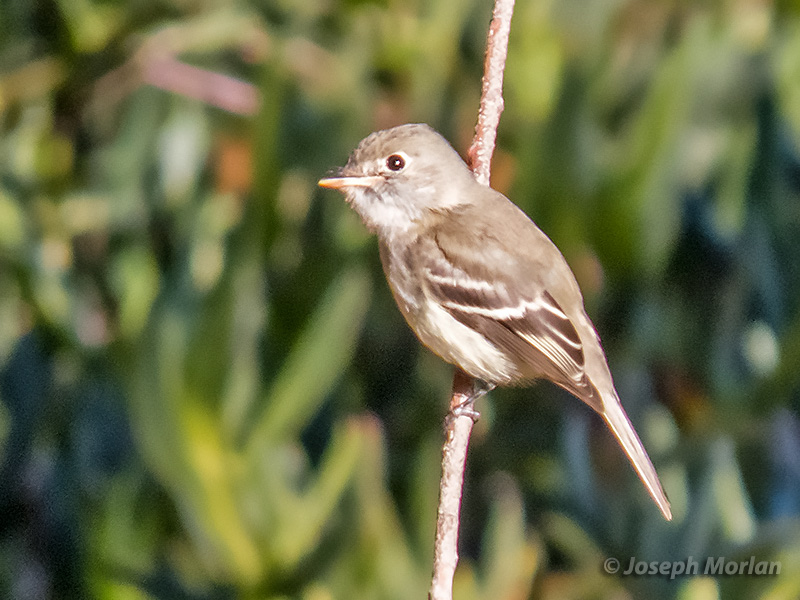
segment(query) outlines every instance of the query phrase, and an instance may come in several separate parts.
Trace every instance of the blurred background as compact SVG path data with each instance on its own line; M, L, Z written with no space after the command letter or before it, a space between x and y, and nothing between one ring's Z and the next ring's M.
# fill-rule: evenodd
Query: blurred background
M419 345L396 310L381 273L376 244L338 194L317 189L316 182L372 130L412 121L428 121L463 153L474 133L490 0L0 0L0 594L3 598L224 599L232 598L373 599L424 598L429 584L444 419L453 370ZM494 392L482 403L467 466L457 599L797 599L800 591L800 2L760 0L518 0L514 18L493 184L524 208L557 243L573 266L606 349L621 397L661 476L676 517L665 523L600 420L574 398L549 385ZM781 575L769 577L612 577L602 571L603 560L699 560L709 557L781 562Z

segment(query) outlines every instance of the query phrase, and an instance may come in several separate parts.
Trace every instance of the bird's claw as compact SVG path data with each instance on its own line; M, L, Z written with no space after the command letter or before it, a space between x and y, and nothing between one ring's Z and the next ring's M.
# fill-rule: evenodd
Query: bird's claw
M452 420L462 416L466 416L472 419L473 422L477 422L480 418L480 414L474 407L475 398L468 398L467 400L456 406L448 413L448 425L451 419Z

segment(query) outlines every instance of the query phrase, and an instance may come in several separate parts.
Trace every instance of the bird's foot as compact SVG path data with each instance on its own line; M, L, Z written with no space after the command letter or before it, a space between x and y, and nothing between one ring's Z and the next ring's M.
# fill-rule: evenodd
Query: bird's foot
M446 425L450 425L453 420L462 416L466 416L471 418L476 423L480 417L480 414L474 407L475 402L495 387L494 385L477 379L473 379L472 384L469 390L465 395L465 399L451 409L446 418Z
M448 414L448 419L455 419L462 416L466 416L470 418L475 422L479 421L480 414L474 407L474 403L477 398L469 398L452 409Z

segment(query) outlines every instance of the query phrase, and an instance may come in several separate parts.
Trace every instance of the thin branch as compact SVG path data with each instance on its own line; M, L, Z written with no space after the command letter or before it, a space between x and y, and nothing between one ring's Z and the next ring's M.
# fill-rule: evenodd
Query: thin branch
M188 64L180 60L180 54L195 51L206 51L207 47L234 48L247 60L262 61L268 56L270 43L268 36L258 24L249 25L245 22L228 21L224 27L215 26L211 31L203 23L169 26L149 36L135 48L128 60L99 79L96 83L90 110L94 116L103 116L114 111L118 104L143 85L148 85L194 99L232 113L247 116L256 116L260 105L259 89L252 84L224 74Z
M102 101L105 110L116 105L131 93L142 85L149 85L187 97L192 98L235 114L253 116L258 112L259 96L257 88L253 85L230 76L198 67L182 62L173 55L168 53L139 52L129 61L103 77L96 83L96 96L98 101Z
M232 113L253 117L259 110L259 91L251 84L230 76L184 63L172 56L167 55L148 62L142 68L142 82L186 97L198 100L208 105L217 107Z
M502 91L505 64L507 55L510 27L514 6L514 0L496 0L487 40L487 49L484 66L484 76L482 82L482 91L476 133L468 152L470 165L479 182L488 186L490 181L490 168L492 155L495 147L497 129L504 106Z
M434 554L433 576L429 596L429 600L451 600L453 580L458 560L457 546L460 517L459 517L465 465L469 439L474 422L470 415L454 416L452 412L468 398L473 386L472 379L459 368L454 372L453 390L450 403L450 414L447 421L445 442L443 447L442 468Z
M429 600L451 600L455 572L458 561L457 547L464 471L469 440L474 422L471 416L464 414L455 417L454 409L462 405L474 390L474 381L465 373L457 368L454 378L443 452L432 583L429 594ZM495 147L497 128L504 106L502 92L503 79L514 0L496 0L488 36L481 99L476 133L468 153L470 165L480 183L489 186L491 158Z

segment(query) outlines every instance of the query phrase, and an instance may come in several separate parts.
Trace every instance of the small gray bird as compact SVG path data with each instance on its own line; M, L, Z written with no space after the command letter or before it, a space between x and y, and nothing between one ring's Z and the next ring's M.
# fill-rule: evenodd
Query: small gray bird
M565 259L548 237L514 204L502 194L477 182L469 168L444 138L426 124L409 124L371 134L361 142L337 176L319 180L319 186L341 190L369 229L378 236L382 264L397 305L420 341L437 355L485 384L476 388L475 397L496 386L528 385L538 379L548 379L591 406L606 422L665 518L671 520L670 506L651 461L621 405L596 331L585 311L581 291Z

